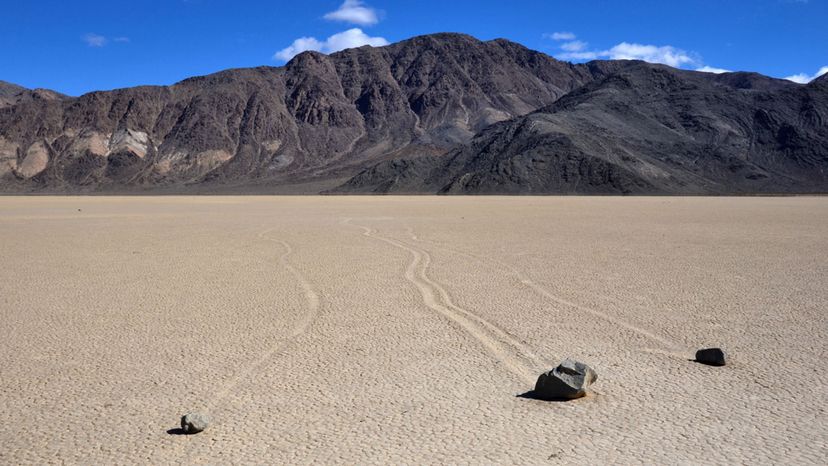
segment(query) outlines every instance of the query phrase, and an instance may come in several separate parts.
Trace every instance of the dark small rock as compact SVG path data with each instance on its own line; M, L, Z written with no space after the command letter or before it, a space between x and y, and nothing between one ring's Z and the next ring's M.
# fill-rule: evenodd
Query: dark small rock
M696 362L713 366L724 366L726 363L726 356L724 351L719 348L708 348L706 349L701 349L696 352L695 358Z
M541 399L550 400L569 400L579 398L585 396L590 385L597 380L597 375L594 370L587 365L570 359L566 359L556 368L548 372L541 374L536 383L534 396Z
M210 418L208 416L198 413L188 413L181 418L181 427L185 434L195 434L201 432L207 428L210 422Z

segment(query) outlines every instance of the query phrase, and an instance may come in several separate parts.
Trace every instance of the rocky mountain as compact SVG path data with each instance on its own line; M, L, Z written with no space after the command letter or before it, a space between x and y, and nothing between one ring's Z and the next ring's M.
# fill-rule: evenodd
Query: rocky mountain
M13 105L19 102L17 96L27 91L24 87L3 81L0 81L0 107L3 107Z
M92 93L70 100L28 100L0 109L0 185L9 190L93 191L157 189L210 191L233 188L269 191L300 183L330 187L369 164L392 157L438 154L467 141L486 126L534 111L605 73L604 68L567 64L503 39L485 42L460 34L439 34L414 38L387 47L350 49L328 56L310 51L299 55L284 66L233 70L186 80L170 87L144 87Z
M30 90L16 84L0 81L0 108L12 106L24 102L28 102L34 100L61 100L68 97L52 90L40 89Z
M720 194L828 192L828 95L825 78L804 86L749 73L710 74L679 70L660 65L629 61L615 72L587 84L541 110L486 128L469 143L442 156L392 160L369 167L337 189L341 192L404 193L527 194L566 193L607 194Z
M311 52L300 54L284 66L230 70L165 86L149 86L86 94L77 98L5 84L0 85L0 192L172 192L517 193L715 193L826 191L826 82L823 78L805 86L749 73L704 74L630 61L597 61L581 65L565 63L506 40L480 41L461 34L437 34L417 37L385 47L362 47L327 55Z

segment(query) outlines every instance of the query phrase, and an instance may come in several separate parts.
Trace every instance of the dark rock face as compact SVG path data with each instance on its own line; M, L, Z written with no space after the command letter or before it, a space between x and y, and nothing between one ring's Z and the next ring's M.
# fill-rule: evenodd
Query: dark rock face
M556 368L539 376L535 388L534 396L541 399L548 400L568 400L580 398L586 395L589 386L597 380L597 373L587 365L570 359L566 359Z
M597 61L582 65L564 63L506 40L480 41L461 34L433 34L378 48L362 47L327 55L311 52L300 54L284 66L230 70L164 87L140 87L87 94L77 98L0 83L0 192L281 192L523 194L571 193L588 194L658 194L810 193L828 191L828 80L824 77L804 86L751 73L705 74L631 61Z
M560 62L546 55L503 40L484 42L457 33L417 37L387 47L350 49L328 56L312 52L300 54L283 67L229 70L208 76L192 78L168 87L144 87L92 93L73 99L20 99L0 108L0 190L56 190L203 189L209 191L211 187L255 185L261 190L297 182L338 179L356 174L363 167L394 156L433 155L470 140L473 135L490 124L525 114L556 101L561 96L601 75L601 70ZM36 145L39 155L21 171L26 152Z
M203 431L209 426L210 420L208 416L197 413L188 413L181 418L181 427L185 434L195 434Z
M719 348L709 348L705 349L701 349L696 352L695 358L697 362L708 365L717 366L724 366L726 363L726 356L724 351Z
M638 62L624 62L604 78L588 83L539 111L488 127L467 144L442 156L400 161L387 161L366 169L340 187L338 191L383 193L414 192L480 194L508 193L523 194L570 193L595 194L711 194L828 192L828 91L822 81L803 86L754 74L742 73L711 75Z

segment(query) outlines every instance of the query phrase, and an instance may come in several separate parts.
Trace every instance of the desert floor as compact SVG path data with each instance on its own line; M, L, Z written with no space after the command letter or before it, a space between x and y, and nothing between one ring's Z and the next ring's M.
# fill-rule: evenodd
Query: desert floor
M654 463L822 463L828 450L828 198L334 197L5 197L0 206L0 463L342 463ZM591 396L567 403L539 401L518 396L532 389L537 375L569 355L589 364L600 374ZM215 424L193 437L177 434L179 416L189 411L209 412ZM729 350L730 365L712 368L691 361L697 348L713 345Z

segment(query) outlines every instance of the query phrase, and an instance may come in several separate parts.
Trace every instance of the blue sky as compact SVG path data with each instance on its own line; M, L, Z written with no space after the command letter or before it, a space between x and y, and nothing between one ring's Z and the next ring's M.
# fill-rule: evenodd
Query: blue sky
M395 42L415 35L446 31L467 33L485 40L503 37L566 60L583 61L593 58L640 58L692 69L750 70L773 76L806 81L828 67L828 0L651 0L631 1L479 0L298 0L294 1L260 0L2 0L0 38L0 79L31 87L46 87L75 96L93 90L148 84L170 84L185 78L230 68L281 64L294 53L309 48L329 52L346 46Z

